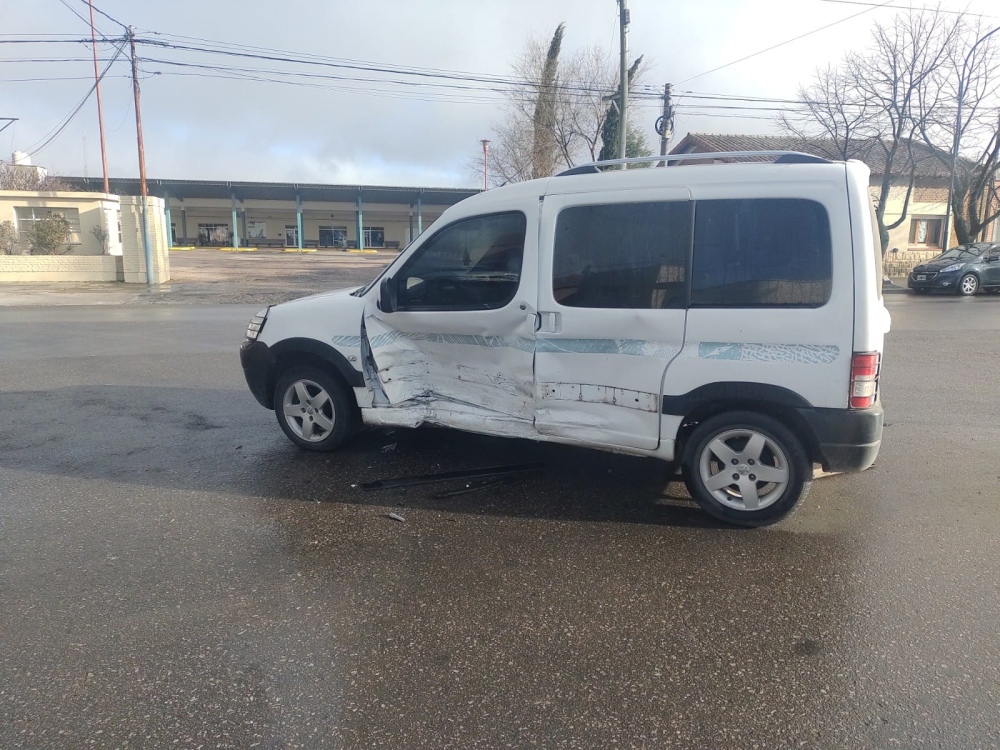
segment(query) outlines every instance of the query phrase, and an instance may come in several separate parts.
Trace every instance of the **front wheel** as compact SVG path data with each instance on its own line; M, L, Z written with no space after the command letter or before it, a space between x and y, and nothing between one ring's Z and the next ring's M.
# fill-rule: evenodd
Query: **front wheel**
M331 451L337 449L353 436L357 429L358 421L357 405L344 384L337 378L317 368L309 366L292 367L282 374L275 387L274 402L275 411L279 425L288 438L301 448L314 451Z
M959 295L964 296L972 296L976 294L979 289L979 279L972 273L964 275L959 282L957 289Z
M791 431L775 419L752 412L732 412L707 419L696 427L689 439L683 460L684 478L691 496L709 514L723 521L742 526L755 527L771 524L786 516L807 493L811 485L811 464L800 442Z

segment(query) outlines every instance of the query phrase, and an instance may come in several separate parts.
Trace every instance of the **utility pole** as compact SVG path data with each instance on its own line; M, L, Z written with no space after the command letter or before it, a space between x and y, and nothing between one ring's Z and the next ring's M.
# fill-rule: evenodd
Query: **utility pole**
M488 190L488 146L491 141L487 139L482 139L481 142L483 150L483 188L484 192Z
M100 87L100 76L98 64L98 57L96 45L96 33L94 23L94 14L92 0L88 0L88 4L90 9L90 21L92 36L92 45L94 65L96 93L99 122L100 141L102 158L103 178L103 193L109 194L109 188L107 164L105 135L103 119L102 103Z
M132 73L138 150L143 238L147 280L148 284L154 284L154 277L152 265L152 257L147 204L148 193L145 166L140 104L140 92L135 42L135 26L129 26L127 35L130 43Z
M660 156L666 156L669 143L672 134L674 115L671 99L672 85L668 83L664 86L663 105L663 109L662 114L655 123L655 129L660 138ZM666 166L666 161L660 161L656 166Z
M628 52L627 37L629 21L629 12L627 6L627 0L618 0L620 7L620 94L619 121L619 155L621 159L626 159L628 89L629 85L628 76L628 64L627 60ZM627 164L622 163L621 169L627 169Z

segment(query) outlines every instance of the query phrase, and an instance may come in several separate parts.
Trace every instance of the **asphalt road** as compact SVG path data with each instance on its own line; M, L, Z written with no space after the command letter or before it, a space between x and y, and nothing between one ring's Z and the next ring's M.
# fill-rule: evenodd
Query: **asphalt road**
M887 298L894 317L882 381L888 423L879 463L865 474L821 479L797 514L773 528L746 531L716 525L687 503L662 464L647 460L430 430L369 433L343 454L315 455L295 450L244 386L236 350L254 306L133 306L0 309L0 748L164 747L361 748L995 748L1000 746L1000 391L1000 297L918 299L900 295ZM371 479L522 461L544 461L547 469L473 494L435 500L436 486L364 494L357 485Z

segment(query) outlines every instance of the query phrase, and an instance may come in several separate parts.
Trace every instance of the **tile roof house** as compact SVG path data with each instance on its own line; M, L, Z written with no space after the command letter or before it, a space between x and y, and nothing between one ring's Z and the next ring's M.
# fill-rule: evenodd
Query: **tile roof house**
M921 257L938 252L945 244L942 234L945 222L947 197L950 174L947 163L924 144L912 140L909 144L915 163L914 187L907 210L907 220L890 232L889 248L895 248L898 254ZM802 152L830 159L845 158L832 139L807 140L794 136L689 133L670 152L674 154L776 150ZM865 162L872 171L871 192L873 199L877 199L885 166L885 152L874 139L863 142L845 156ZM901 178L891 186L884 216L887 224L893 224L901 216L909 179ZM705 160L710 161L758 161L752 157L743 159Z

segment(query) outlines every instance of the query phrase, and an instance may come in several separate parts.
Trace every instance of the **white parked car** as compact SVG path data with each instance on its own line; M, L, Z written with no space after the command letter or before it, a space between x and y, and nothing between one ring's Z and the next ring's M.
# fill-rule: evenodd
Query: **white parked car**
M779 156L777 163L741 163L602 171L593 167L483 192L452 207L365 288L330 292L271 307L254 316L240 353L248 384L260 404L275 410L280 427L293 442L308 450L335 450L364 424L414 427L426 423L491 435L537 439L680 462L691 495L710 515L746 527L772 523L787 514L809 489L814 462L831 471L860 471L874 463L884 425L877 382L889 317L881 298L881 251L868 189L869 170L860 162L828 162L806 155L757 152L752 156Z

